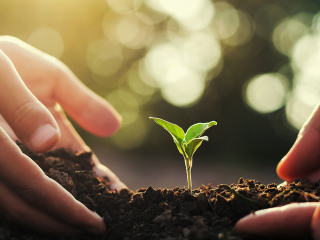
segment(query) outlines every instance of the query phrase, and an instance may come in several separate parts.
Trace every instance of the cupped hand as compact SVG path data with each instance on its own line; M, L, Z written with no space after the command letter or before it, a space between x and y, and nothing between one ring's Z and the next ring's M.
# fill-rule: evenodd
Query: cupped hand
M70 194L54 181L45 176L40 168L29 158L21 153L13 140L18 139L34 152L43 152L54 148L63 147L70 148L74 150L90 150L74 129L66 117L61 107L81 126L86 130L98 136L110 136L118 130L121 124L121 117L111 105L85 87L65 65L56 59L13 37L0 37L0 167L0 209L1 213L19 223L41 232L63 235L68 235L82 232L83 229L92 233L101 235L106 230L101 218L95 213L89 210L76 200ZM98 174L109 177L113 188L121 188L126 186L108 169L100 163L94 155L93 160Z
M316 239L320 240L320 203L294 203L286 206L263 210L258 211L239 220L236 226L236 230L243 235L257 236L261 235L268 236L283 236L301 239L301 237L310 234ZM293 180L298 177L308 179L312 181L316 181L320 179L320 105L318 105L309 118L302 127L294 144L288 153L279 163L277 167L277 172L280 177L288 182Z

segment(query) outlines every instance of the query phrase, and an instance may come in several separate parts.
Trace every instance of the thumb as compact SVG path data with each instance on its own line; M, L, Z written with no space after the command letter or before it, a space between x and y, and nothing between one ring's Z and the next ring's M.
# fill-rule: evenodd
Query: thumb
M310 227L312 216L319 203L315 202L306 202L302 203L293 203L288 205L256 211L255 213L248 215L237 222L235 226L236 231L241 235L247 237L255 237L260 236L270 237L270 239L277 237L285 237L289 239L302 239L303 236L307 238L310 231ZM320 234L320 228L319 231Z
M18 138L30 149L35 152L43 152L50 149L56 144L60 137L60 130L54 118L48 110L30 91L26 86L20 77L9 58L0 50L0 113L12 129Z

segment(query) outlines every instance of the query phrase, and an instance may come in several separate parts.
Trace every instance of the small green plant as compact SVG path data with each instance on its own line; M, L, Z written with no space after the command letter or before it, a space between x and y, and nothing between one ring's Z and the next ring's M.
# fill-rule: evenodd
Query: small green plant
M148 117L154 120L158 124L168 131L171 135L179 151L184 157L187 175L188 185L188 189L192 192L191 170L193 158L195 152L204 140L208 141L208 136L201 136L207 129L214 125L217 125L217 122L213 121L206 123L198 123L193 125L188 129L186 133L184 133L183 129L177 125L169 122L162 119L153 117Z

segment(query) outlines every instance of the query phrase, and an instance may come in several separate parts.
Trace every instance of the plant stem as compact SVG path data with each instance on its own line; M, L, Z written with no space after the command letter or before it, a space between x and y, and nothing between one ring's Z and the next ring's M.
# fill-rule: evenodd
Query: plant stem
M191 172L191 160L187 158L188 159L185 159L186 170L187 174L188 188L191 194L192 192L192 187Z

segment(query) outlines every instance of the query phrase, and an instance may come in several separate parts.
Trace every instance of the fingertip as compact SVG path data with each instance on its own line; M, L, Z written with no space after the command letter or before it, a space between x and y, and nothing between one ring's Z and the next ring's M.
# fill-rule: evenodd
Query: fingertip
M92 234L99 236L103 235L106 231L106 226L102 218L96 213L91 211L94 216L95 221L94 222L94 223L89 226L85 228L86 231L91 233Z
M122 126L122 117L118 114L114 114L113 119L112 121L106 121L106 123L103 128L97 129L97 130L94 134L100 137L109 137L113 135L119 131Z
M97 236L101 236L106 232L106 228L105 224L102 225L104 226L99 228L97 227L89 227L85 229L88 232L92 234Z
M281 179L286 180L287 180L286 170L285 166L285 162L287 158L287 156L286 156L282 158L278 164L276 170L277 174Z
M235 225L235 230L238 232L244 232L245 229L247 225L248 227L248 222L250 225L250 222L254 214L255 213L252 213L240 219Z

